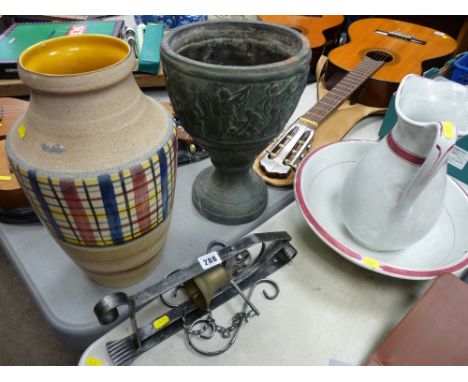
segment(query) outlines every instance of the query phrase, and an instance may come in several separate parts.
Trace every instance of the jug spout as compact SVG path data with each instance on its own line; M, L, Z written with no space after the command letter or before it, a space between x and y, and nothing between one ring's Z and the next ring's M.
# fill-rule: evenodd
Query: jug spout
M401 143L408 151L406 159L411 160L411 153L416 153L416 160L412 163L420 167L401 194L395 210L400 214L404 214L410 208L427 185L440 170L446 166L449 153L456 141L458 135L464 135L468 133L468 91L461 85L448 81L437 81L414 75L408 75L403 80L398 90L395 105L398 117L398 123L393 132L387 139L394 139Z
M411 74L404 77L397 91L395 105L398 116L412 125L424 127L429 123L435 123L438 121L450 121L456 128L456 135L461 136L468 135L468 88L452 81L442 78L430 79Z

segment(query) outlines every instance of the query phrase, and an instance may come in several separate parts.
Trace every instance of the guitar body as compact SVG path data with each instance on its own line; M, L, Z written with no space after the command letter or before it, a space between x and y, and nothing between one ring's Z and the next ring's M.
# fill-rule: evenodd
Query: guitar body
M425 71L433 67L441 67L454 53L457 47L456 41L448 35L430 28L402 21L378 18L369 18L356 21L351 24L348 31L350 42L334 49L329 52L327 65L325 73L325 85L327 89L331 89L348 73L361 63L366 56L385 61L384 65L366 81L364 85L354 93L351 101L374 107L386 107L392 95L405 75L412 73L421 75ZM412 37L412 41L408 41L408 37Z
M19 117L25 113L30 102L14 98L4 97L0 97L0 140L5 139L9 129L16 121Z
M0 208L11 209L21 207L28 206L29 204L14 174L11 172L6 152L5 139L8 131L13 125L27 110L29 102L13 98L0 97L0 169Z
M293 28L304 35L308 39L312 53L310 69L311 74L315 74L315 68L319 58L322 54L326 54L337 45L339 34L344 21L344 16L338 15L308 16L265 15L260 16L262 21L279 24Z

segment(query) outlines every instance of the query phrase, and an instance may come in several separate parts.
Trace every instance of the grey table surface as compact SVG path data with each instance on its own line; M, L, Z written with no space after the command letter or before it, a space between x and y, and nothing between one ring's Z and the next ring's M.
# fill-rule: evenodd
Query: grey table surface
M99 325L92 308L100 298L115 290L101 286L89 280L81 270L73 263L41 224L21 225L0 224L0 244L6 254L14 265L44 317L58 338L66 345L79 350L85 349L88 345L112 327ZM171 225L169 231L167 243L163 251L161 262L151 275L142 282L131 287L122 290L130 294L134 293L154 283L172 271L190 263L198 256L205 253L206 246L211 240L218 239L232 241L245 235L294 200L292 189L268 188L269 201L266 211L253 222L235 226L228 226L210 222L197 212L191 202L191 188L196 175L204 168L211 165L210 159L179 167L177 173L174 206ZM303 114L316 101L316 86L308 85L291 120ZM158 100L167 100L167 94L164 90L146 91L146 94Z

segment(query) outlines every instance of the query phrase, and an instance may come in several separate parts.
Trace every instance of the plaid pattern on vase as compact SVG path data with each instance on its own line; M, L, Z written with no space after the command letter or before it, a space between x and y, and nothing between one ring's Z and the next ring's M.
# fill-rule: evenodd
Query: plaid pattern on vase
M70 178L53 178L42 175L37 170L21 168L16 162L11 165L22 187L38 216L56 238L70 244L85 246L106 246L122 244L147 234L168 218L173 205L177 160L177 140L174 132L168 142L160 149L150 154L146 160L129 168L112 173L82 179Z

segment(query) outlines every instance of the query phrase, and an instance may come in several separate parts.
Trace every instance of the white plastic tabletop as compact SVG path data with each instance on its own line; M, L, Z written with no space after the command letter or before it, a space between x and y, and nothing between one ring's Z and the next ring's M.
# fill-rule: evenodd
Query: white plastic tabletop
M284 209L258 228L254 232L285 230L292 236L292 245L299 251L292 263L272 274L270 278L278 283L280 290L279 296L271 302L262 297L260 287L252 300L261 313L242 325L237 341L227 352L215 357L207 357L199 354L189 347L185 332L181 330L136 359L133 365L326 365L338 362L354 365L363 364L378 344L399 321L429 283L428 281L412 281L392 278L375 273L352 264L331 250L312 232L299 212L298 206L294 203ZM84 353L79 365L112 364L105 347L106 342L123 338L131 333L130 323L126 320L92 344ZM213 316L222 326L228 326L233 314L241 310L243 300L236 298L213 311ZM158 301L149 305L137 314L137 320L141 325L150 322L168 310Z

